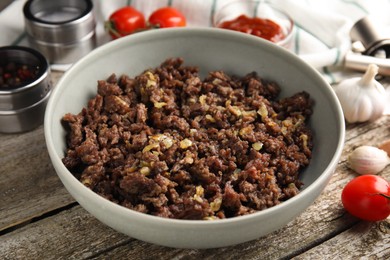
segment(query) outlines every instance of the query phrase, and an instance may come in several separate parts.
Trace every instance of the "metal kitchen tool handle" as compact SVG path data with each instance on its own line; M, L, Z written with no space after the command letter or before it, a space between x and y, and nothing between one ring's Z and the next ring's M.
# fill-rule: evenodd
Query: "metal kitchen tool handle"
M348 68L363 72L367 70L369 64L374 64L378 65L379 69L378 74L386 76L390 76L390 59L386 58L378 58L371 56L350 52L346 54L344 64L346 68Z
M390 76L390 36L384 33L383 26L374 21L373 17L367 16L357 21L351 29L350 34L351 40L353 43L360 42L364 49L356 53L352 51L346 54L344 62L345 67L348 68L360 71L366 71L369 64L376 64L379 68L379 74L386 76ZM378 56L382 53L381 57Z
M386 53L386 57L389 58L390 56L390 36L384 32L384 26L375 21L372 17L368 16L357 21L351 29L350 35L352 42L360 41L365 48L363 54L371 56L375 56L376 52L379 50L384 50Z

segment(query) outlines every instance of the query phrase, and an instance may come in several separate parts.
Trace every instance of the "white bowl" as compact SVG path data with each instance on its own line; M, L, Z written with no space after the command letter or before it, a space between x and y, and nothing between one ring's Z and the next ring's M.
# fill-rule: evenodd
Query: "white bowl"
M102 222L120 232L141 240L165 246L180 248L210 248L228 246L256 239L282 227L311 205L327 184L336 167L343 147L345 131L344 120L340 105L333 91L320 74L297 57L284 49L257 37L222 29L179 28L181 29L163 29L140 33L114 41L95 50L78 62L66 72L54 89L46 109L44 127L48 151L56 172L71 195L88 211ZM314 146L312 162L300 176L305 185L301 193L285 202L273 207L253 214L227 219L209 221L166 219L137 212L118 205L101 197L80 183L61 162L66 149L65 132L60 122L61 118L68 112L76 114L87 104L88 99L96 95L97 80L104 79L114 72L118 75L125 73L131 76L137 75L147 68L159 66L161 62L170 57L183 57L186 65L197 65L203 73L215 70L223 70L229 73L242 75L255 70L260 76L278 81L282 88L281 97L290 96L301 91L307 91L315 101L314 111L309 123L314 133Z

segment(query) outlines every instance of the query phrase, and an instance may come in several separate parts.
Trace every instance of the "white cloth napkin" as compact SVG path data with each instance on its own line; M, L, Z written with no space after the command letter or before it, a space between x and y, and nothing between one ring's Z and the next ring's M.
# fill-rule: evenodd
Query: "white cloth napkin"
M325 1L313 0L277 0L263 1L259 2L269 2L290 15L295 23L294 42L291 50L300 57L322 73L326 80L331 83L336 83L346 75L342 66L345 54L351 47L349 32L354 22L370 14L384 24L390 24L390 17L387 12L390 8L390 0L329 0ZM224 5L234 0L115 0L94 0L94 6L97 22L96 32L99 45L107 43L110 39L104 29L103 23L113 11L125 5L131 5L144 13L147 18L152 11L160 7L170 5L178 9L186 16L188 27L211 27L213 15ZM1 28L0 39L0 46L11 45L27 45L22 8L26 0L16 0L0 13L0 24ZM70 66L52 64L53 69L65 70Z

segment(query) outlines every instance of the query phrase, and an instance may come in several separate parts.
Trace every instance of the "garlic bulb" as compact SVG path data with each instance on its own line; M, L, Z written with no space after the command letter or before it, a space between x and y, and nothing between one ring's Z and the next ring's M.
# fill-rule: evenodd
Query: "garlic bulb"
M335 92L339 100L343 110L346 121L350 123L370 121L373 121L382 116L387 105L386 98L386 90L375 78L378 72L378 66L374 64L370 64L362 78L356 77L341 81L335 89Z
M351 153L348 158L348 165L351 169L360 174L376 174L383 170L390 162L390 158L388 156L386 152L376 147L370 146L360 146Z

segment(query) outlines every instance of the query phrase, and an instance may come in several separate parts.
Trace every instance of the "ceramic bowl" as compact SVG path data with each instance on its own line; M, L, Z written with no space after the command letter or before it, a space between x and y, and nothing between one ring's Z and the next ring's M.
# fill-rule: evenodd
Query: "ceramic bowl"
M69 192L85 209L102 222L116 230L137 239L165 246L180 248L211 248L228 246L256 239L284 226L311 205L327 184L337 165L343 147L345 130L343 114L339 103L332 89L319 73L296 56L288 51L262 39L233 31L209 28L174 28L139 33L111 42L96 49L77 63L65 73L54 89L46 110L44 126L47 148L56 172ZM166 219L137 212L115 204L98 195L83 185L67 169L61 161L66 150L65 131L60 122L62 117L69 112L76 114L87 104L88 99L96 95L97 80L105 79L114 72L118 75L125 74L136 76L148 68L158 66L169 57L183 57L186 65L196 65L204 73L214 70L222 70L232 74L242 75L255 70L260 76L277 81L282 88L281 97L291 95L301 91L307 91L315 101L314 111L309 123L314 133L314 146L312 162L301 174L301 178L305 185L302 191L296 196L276 206L253 214L227 219L211 221Z

